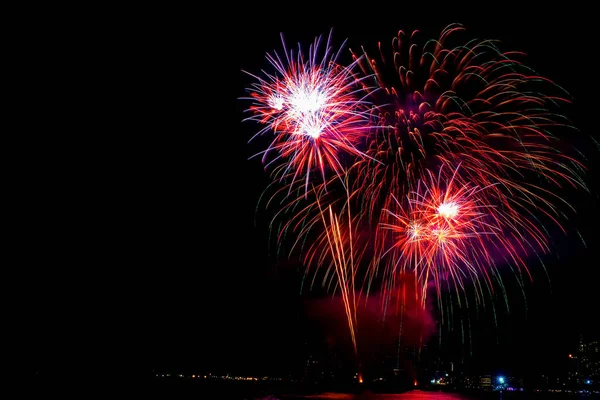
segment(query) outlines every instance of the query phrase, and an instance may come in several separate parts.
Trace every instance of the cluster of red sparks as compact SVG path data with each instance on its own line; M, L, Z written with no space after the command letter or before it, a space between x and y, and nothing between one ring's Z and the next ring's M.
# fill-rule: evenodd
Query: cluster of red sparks
M376 58L350 51L353 61L349 67L338 64L339 52L334 52L328 39L323 56L318 56L322 40L316 39L306 56L299 47L296 52L284 49L284 56L266 55L274 74L264 72L249 89L251 103L249 119L263 126L256 136L273 138L263 154L264 167L271 170L278 187L274 196L282 196L279 216L286 215L281 232L296 232L297 243L305 241L316 228L319 233L305 252L305 264L325 271L324 284L331 283L342 293L351 332L356 322L356 304L378 276L384 290L394 290L396 277L413 274L418 289L416 294L424 308L428 289L434 285L440 302L443 288L464 294L468 282L472 283L479 301L499 278L498 267L507 263L528 275L525 259L532 254L548 251L548 234L539 221L539 215L559 224L561 198L554 191L565 186L582 187L582 164L560 151L554 130L569 125L563 117L552 110L567 100L562 89L521 63L522 53L500 51L493 40L461 40L465 28L454 23L443 30L439 38L418 46L418 31L406 36L401 30L393 42L390 57L379 46Z

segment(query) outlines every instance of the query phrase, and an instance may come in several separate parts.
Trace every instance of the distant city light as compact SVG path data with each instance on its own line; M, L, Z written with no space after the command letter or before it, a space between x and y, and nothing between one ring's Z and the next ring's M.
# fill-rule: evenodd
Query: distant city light
M500 376L499 378L498 376L498 381L500 384L504 384L505 380L504 377Z

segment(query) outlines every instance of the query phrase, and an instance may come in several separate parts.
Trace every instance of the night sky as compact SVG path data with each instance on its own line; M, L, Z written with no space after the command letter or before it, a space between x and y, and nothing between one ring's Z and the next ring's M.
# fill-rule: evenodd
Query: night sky
M280 31L288 44L308 43L333 27L336 45L348 38L348 47L387 45L398 30L420 29L434 38L448 23L463 23L472 37L500 39L501 49L526 51L529 65L570 92L575 103L564 111L584 135L598 137L596 36L585 20L591 13L581 9L493 10L375 6L331 11L295 3L291 12L274 5L262 8L247 4L211 14L188 10L139 9L131 13L122 35L117 35L114 59L102 61L120 83L102 112L120 120L91 133L83 124L79 139L64 146L81 146L75 154L47 138L29 142L22 165L27 174L24 221L16 237L22 280L21 298L27 299L27 359L36 369L51 370L61 358L62 349L76 347L72 364L86 363L110 349L112 367L123 366L118 360L122 355L143 370L251 373L283 373L301 364L308 344L324 341L317 324L307 316L306 306L310 292L300 292L301 266L293 261L275 263L265 220L254 221L259 197L269 180L258 159L247 160L260 149L246 141L259 129L253 122L241 122L249 102L238 100L253 81L242 70L257 72L268 66L264 53L281 49ZM585 138L577 142L589 155L587 181L593 193L571 193L568 200L577 210L564 225L568 233L554 232L556 254L544 258L550 280L536 261L531 265L535 281L526 285L527 313L517 284L507 277L507 288L512 307L509 315L500 308L496 328L485 311L480 320L473 319L473 353L468 362L476 368L519 373L563 368L566 354L575 348L579 335L600 336L594 316L598 316L598 238L595 227L600 226L598 171L600 155ZM90 163L85 153L103 147L88 174L77 166ZM63 156L48 157L47 146L61 147L54 154ZM580 230L586 249L575 232Z

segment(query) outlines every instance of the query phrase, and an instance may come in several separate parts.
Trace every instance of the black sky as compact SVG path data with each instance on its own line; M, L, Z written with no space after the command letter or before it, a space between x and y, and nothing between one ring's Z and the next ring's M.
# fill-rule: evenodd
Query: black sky
M321 8L293 4L293 11L277 6L240 5L218 6L216 10L139 9L128 13L121 35L110 35L116 49L102 62L119 83L109 105L102 109L108 119L118 114L121 120L92 133L82 124L81 134L106 149L90 173L72 172L81 164L46 155L46 148L57 144L47 139L32 141L22 165L27 177L24 222L17 236L23 281L22 298L27 298L31 363L49 370L61 356L60 348L77 342L77 359L84 363L111 344L130 350L146 370L186 369L204 371L283 371L297 367L307 341L319 342L319 335L306 320L299 285L301 273L295 264L273 265L265 222L253 223L258 199L268 180L258 159L247 160L257 150L246 142L258 128L251 122L241 122L247 104L239 100L252 80L241 71L257 72L268 66L264 54L281 48L280 31L289 44L309 42L333 28L336 44L348 39L349 46L388 44L397 31L419 29L435 37L448 23L462 22L472 36L500 39L502 49L528 52L529 65L573 94L575 104L567 113L584 134L597 137L597 43L586 11L580 8L506 9L444 9L413 5ZM527 286L528 310L526 317L517 288L507 284L514 303L510 316L499 310L498 327L491 330L489 321L474 327L473 363L489 368L522 370L560 364L581 333L599 336L593 316L598 316L597 269L599 212L598 155L588 161L591 196L580 192L570 199L579 214L570 217L567 236L556 234L558 255L545 258L552 288L541 270L534 266L535 281ZM85 151L95 145L85 140L64 144L77 148L77 161L86 162ZM118 351L110 365L119 364L118 358L129 353ZM576 227L582 233L587 249L575 235ZM72 156L63 146L56 154ZM91 334L97 339L81 340Z

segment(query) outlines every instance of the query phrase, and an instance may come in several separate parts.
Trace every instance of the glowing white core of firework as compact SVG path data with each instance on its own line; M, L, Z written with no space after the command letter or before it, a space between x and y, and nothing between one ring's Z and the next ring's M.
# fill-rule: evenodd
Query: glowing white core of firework
M446 202L448 203L443 203L438 207L437 211L440 216L447 218L453 218L458 214L459 206L454 202Z
M303 114L315 112L320 110L326 102L326 97L323 93L318 90L314 89L312 90L304 88L300 88L291 96L290 102L294 110L299 113Z
M432 229L432 234L436 237L438 242L441 243L445 242L447 239L448 230L446 229L434 229L433 231Z
M409 232L410 238L414 240L419 238L419 237L421 233L421 226L417 223L412 223L409 228Z
M280 111L283 107L284 101L283 97L279 96L272 96L270 99L270 103L271 107L275 109Z
M316 139L317 138L322 134L321 130L316 129L312 128L314 129L310 129L305 132L306 134L307 135L311 137Z
M300 125L299 129L297 133L304 136L308 136L316 139L321 135L323 131L323 127L321 122L319 121L317 116L311 117L305 117L302 121Z

